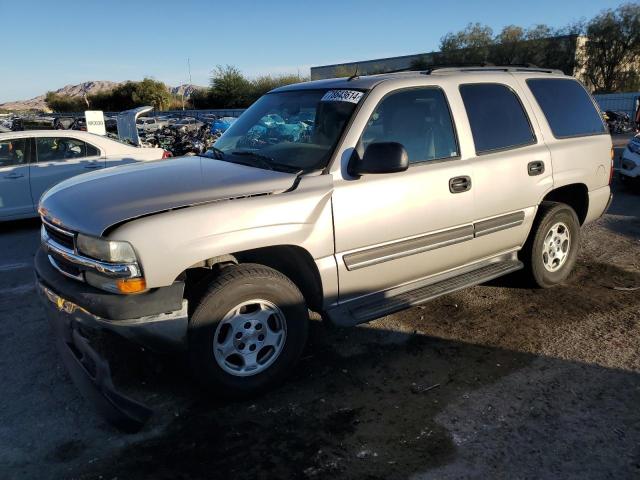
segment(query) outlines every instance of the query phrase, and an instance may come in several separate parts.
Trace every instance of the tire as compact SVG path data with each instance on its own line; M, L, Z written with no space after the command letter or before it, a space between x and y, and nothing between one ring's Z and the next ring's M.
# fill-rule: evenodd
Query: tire
M529 237L522 250L520 257L525 265L525 271L533 283L540 288L548 288L561 283L568 277L576 262L580 244L580 223L574 210L567 204L551 202L542 202L533 224ZM550 251L551 240L554 240L553 251ZM551 232L552 227L556 227L555 233ZM565 250L565 241L568 235L568 239Z
M292 370L305 346L308 330L308 311L302 294L291 280L276 270L257 264L240 264L227 267L211 282L195 308L189 322L189 355L192 372L196 379L219 395L229 398L246 398L259 394L281 382Z

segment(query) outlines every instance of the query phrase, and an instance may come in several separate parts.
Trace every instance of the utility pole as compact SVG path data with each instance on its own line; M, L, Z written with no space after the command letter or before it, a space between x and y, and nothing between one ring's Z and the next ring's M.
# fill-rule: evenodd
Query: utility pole
M190 86L192 82L190 64L190 59L188 56L187 60L188 68L189 84ZM183 88L182 95L182 109L184 112L185 108L185 104L184 99L186 91L186 88Z

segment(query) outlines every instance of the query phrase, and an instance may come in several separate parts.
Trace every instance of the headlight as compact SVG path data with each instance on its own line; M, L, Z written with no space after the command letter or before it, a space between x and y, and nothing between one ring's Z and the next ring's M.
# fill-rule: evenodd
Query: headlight
M96 259L114 263L120 262L127 263L132 263L136 261L136 256L132 247L128 242L120 241L111 241L80 234L77 236L77 247L79 252L83 254Z

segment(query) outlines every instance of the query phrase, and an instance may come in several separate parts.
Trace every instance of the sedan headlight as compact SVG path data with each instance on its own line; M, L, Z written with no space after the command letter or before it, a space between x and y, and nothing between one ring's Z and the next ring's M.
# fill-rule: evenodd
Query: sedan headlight
M77 248L80 253L95 259L113 263L132 263L136 261L136 256L132 246L128 242L120 241L113 241L79 234L77 238Z

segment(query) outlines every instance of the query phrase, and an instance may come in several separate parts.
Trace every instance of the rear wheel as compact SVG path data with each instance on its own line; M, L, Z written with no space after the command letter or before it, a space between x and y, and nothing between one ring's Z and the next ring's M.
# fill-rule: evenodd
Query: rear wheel
M536 285L543 288L547 288L563 282L569 275L575 264L580 243L580 225L576 213L570 206L561 203L543 202L536 217L529 237L521 253L521 257L531 278Z
M196 307L190 320L189 335L189 350L192 369L196 377L205 384L216 389L216 393L231 397L245 397L260 393L281 381L293 368L305 345L308 326L308 311L302 295L296 286L285 276L276 270L256 264L241 264L225 268L209 287Z

